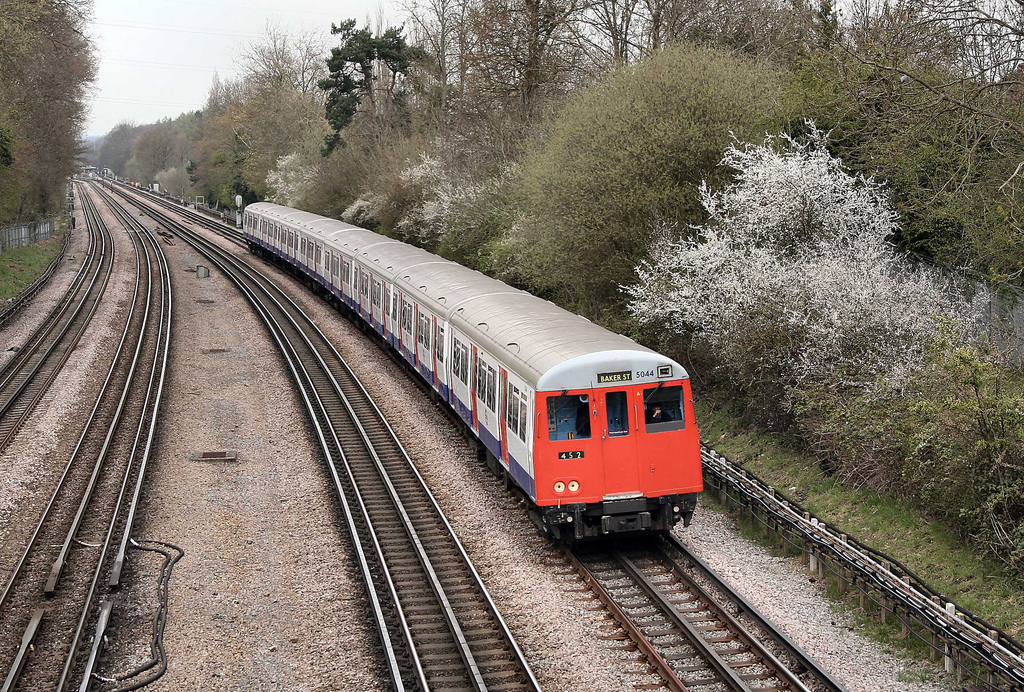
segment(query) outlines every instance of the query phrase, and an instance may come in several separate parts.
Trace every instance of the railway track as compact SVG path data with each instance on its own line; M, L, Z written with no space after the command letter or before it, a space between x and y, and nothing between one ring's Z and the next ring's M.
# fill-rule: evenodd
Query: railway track
M29 337L21 348L0 371L0 451L7 446L56 378L80 339L95 312L107 285L113 266L113 241L106 228L88 222L89 243L86 255L70 286L42 323Z
M0 672L7 668L1 691L42 690L88 689L92 667L103 640L101 627L87 652L82 647L92 626L108 622L114 605L109 592L123 562L155 432L169 348L171 320L170 273L157 239L121 210L112 208L126 229L136 251L136 280L131 302L109 370L71 456L32 532L28 531L0 594ZM98 237L111 237L90 194L81 195L87 223Z
M363 580L382 651L382 665L396 690L536 690L540 687L452 529L383 415L333 345L281 288L250 265L148 204L145 209L221 269L249 300L266 325L298 387L329 470Z
M661 678L661 686L675 692L712 690L809 692L813 690L842 691L841 685L733 591L671 534L664 537L632 542L579 547L566 554L566 560L573 565L642 654L652 673Z
M135 188L124 185L118 184L118 188L129 192L163 208L186 218L191 222L197 223L241 247L247 247L241 232L217 219L204 214L189 207L176 203L170 199L142 188Z

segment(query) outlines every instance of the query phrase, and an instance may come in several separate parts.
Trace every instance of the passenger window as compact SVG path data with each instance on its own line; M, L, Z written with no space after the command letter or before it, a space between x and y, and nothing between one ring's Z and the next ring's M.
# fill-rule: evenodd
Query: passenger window
M550 396L547 401L548 411L549 439L556 440L589 439L591 435L589 395Z
M519 421L520 419L519 435L520 439L525 443L527 431L527 406L525 402L521 400L519 403Z
M496 374L494 369L489 366L487 368L487 405L490 410L496 412L495 386Z
M435 353L438 363L443 363L444 347L444 331L442 325L437 325L435 344Z
M457 340L455 340L453 344L453 352L452 371L455 376L461 379L461 364L462 350Z
M629 424L627 402L627 394L623 391L611 392L606 394L606 409L607 413L608 433L609 437L622 436L627 436L629 433Z
M682 399L683 395L683 387L678 385L666 387L661 386L644 390L644 405L645 427L646 432L651 433L685 429L685 422L683 414L684 408Z

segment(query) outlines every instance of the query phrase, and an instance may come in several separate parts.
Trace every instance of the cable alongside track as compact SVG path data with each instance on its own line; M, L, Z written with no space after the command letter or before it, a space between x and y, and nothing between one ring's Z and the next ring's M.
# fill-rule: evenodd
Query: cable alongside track
M445 517L381 412L328 339L285 293L253 267L147 203L146 210L196 248L233 281L253 305L278 346L293 377L332 476L381 643L383 666L396 689L495 690L536 690L540 688L522 654Z
M85 210L89 236L89 244L85 258L70 286L61 299L18 352L0 371L0 450L7 446L54 380L74 349L89 323L106 288L113 265L113 241L105 228L89 217L93 212L91 207Z
M87 689L91 674L88 661L94 661L103 642L102 631L111 616L113 601L98 603L124 556L118 549L128 542L156 426L169 349L171 318L170 273L157 239L125 213L114 208L136 249L136 286L114 358L76 446L0 595L0 664L8 667L1 692L20 689L66 690L79 675L78 689ZM90 194L81 194L87 222L98 237L111 238ZM80 650L93 624L96 637L88 655Z

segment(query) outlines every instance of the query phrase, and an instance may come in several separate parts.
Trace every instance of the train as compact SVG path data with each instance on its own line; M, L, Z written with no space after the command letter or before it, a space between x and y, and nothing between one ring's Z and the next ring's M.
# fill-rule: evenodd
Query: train
M689 526L703 485L699 437L688 373L680 363L531 294L419 248L354 225L272 203L260 202L245 207L242 233L251 252L287 268L343 311L348 312L424 381L433 395L447 406L489 466L508 485L516 485L527 500L529 516L541 531L559 541L572 542L669 530L680 521Z

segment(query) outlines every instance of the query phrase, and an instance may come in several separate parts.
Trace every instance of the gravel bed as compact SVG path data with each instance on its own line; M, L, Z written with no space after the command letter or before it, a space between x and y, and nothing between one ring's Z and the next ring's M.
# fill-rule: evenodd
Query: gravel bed
M350 565L348 542L336 521L337 510L319 453L314 449L304 414L276 350L248 303L225 277L214 269L209 278L198 279L194 267L206 262L179 239L165 249L172 272L175 304L170 370L162 410L160 431L134 536L170 542L185 550L170 579L169 616L165 636L169 668L164 676L146 690L383 690L375 652L376 634L366 629L364 588ZM130 586L115 609L110 647L100 672L111 677L149 658L149 626L156 606L153 585L161 562L150 554L129 553ZM237 450L238 462L197 461L200 451Z
M943 684L917 681L932 672L927 666L899 658L888 648L867 639L858 633L851 614L839 611L823 594L821 587L795 558L775 557L766 549L740 535L727 514L700 506L689 529L676 528L676 533L692 551L716 571L720 577L757 608L775 625L798 644L851 692L903 691L908 692L939 692L951 689Z

